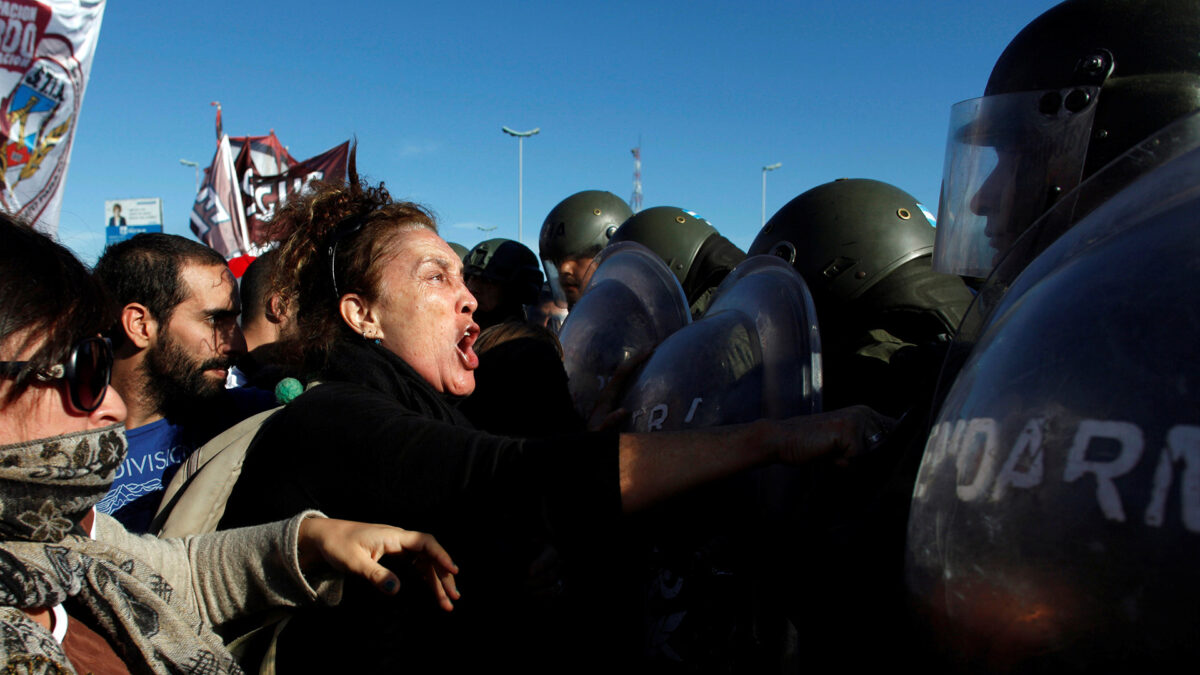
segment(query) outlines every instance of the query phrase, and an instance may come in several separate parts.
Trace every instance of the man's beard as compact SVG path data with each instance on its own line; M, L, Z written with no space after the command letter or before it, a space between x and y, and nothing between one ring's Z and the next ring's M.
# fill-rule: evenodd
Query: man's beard
M157 402L159 411L166 417L175 418L194 412L195 408L217 397L224 387L224 381L212 379L205 374L208 369L228 369L233 362L229 357L221 357L200 361L193 359L169 333L164 332L159 342L148 350L143 366L145 374L145 385L150 398Z

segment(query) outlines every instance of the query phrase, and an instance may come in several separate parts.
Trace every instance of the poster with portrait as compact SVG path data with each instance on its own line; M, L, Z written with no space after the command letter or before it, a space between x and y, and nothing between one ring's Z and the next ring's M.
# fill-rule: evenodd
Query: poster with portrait
M106 200L104 214L106 222L106 245L110 245L144 232L163 232L162 202L160 198L129 199Z

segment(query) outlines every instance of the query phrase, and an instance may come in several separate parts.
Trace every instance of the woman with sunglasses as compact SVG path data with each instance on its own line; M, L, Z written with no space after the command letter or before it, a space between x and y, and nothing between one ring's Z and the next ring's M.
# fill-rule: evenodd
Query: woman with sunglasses
M237 672L241 671L212 629L231 620L275 606L293 606L314 600L335 601L341 593L336 569L365 577L384 592L395 593L399 578L376 562L386 553L405 553L435 591L444 609L458 596L453 582L454 564L431 536L389 527L329 520L312 511L275 524L177 540L136 537L91 507L103 497L125 455L124 403L108 385L113 358L107 341L95 336L105 323L103 295L82 264L68 250L5 215L0 215L0 626L0 661L13 672Z
M474 430L453 403L473 391L478 327L471 317L477 303L464 284L461 260L438 235L431 213L416 204L394 201L382 186L361 186L352 168L350 184L318 184L309 195L289 201L275 216L276 227L293 232L281 246L275 289L297 305L299 357L320 381L265 423L250 448L220 526L262 523L294 508L322 508L339 517L408 524L435 533L467 563L469 602L459 604L454 615L438 617L411 603L386 608L366 594L350 595L340 608L298 614L281 636L280 660L301 667L387 670L410 651L389 646L418 644L416 658L447 659L458 669L517 663L525 672L564 665L560 660L615 626L589 606L565 619L542 615L523 588L529 570L528 551L514 544L511 533L551 536L574 565L590 565L597 579L612 578L619 548L614 535L620 514L637 511L693 486L773 461L801 463L823 457L841 458L863 451L880 438L891 422L863 408L783 421L768 421L701 432L650 434L590 433L544 440L503 438ZM321 656L304 648L318 640L361 643L361 648ZM589 582L588 602L603 602L606 595ZM620 653L611 642L587 656Z

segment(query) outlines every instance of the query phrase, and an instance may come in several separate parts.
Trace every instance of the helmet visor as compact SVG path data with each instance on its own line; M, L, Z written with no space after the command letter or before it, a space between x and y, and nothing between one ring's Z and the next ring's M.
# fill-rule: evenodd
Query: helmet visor
M933 260L934 271L985 278L998 258L1035 219L1079 183L1099 93L1098 87L1079 87L1061 90L1035 91L989 96L960 102L952 107Z
M567 299L560 282L558 270L556 263L550 259L543 259L543 266L545 271L546 281L552 293L555 303L561 305L567 305Z

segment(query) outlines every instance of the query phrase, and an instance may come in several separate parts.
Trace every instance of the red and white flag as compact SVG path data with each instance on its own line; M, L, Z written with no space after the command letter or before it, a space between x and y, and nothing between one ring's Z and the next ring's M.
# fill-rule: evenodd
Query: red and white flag
M241 199L241 192L234 170L234 160L229 137L225 134L221 139L211 165L206 171L205 181L196 197L190 218L190 226L197 238L229 259L249 252L249 238L246 227L245 214Z
M221 133L218 151L211 165L205 171L205 181L196 199L190 219L190 226L198 238L231 260L239 256L259 256L277 243L268 232L267 224L277 209L291 197L303 193L313 180L343 180L346 175L349 151L349 140L305 161L296 161L271 130L268 135L232 137ZM217 127L220 134L222 127L220 103L212 102L217 108ZM288 233L270 233L278 237Z
M0 133L4 147L0 148L0 207L34 224L39 230L56 233L62 196L76 127L105 8L105 0L5 0L0 3Z
M266 230L266 225L274 215L276 208L282 206L289 198L303 193L314 180L340 181L345 179L349 147L349 140L321 154L300 162L294 160L286 170L273 175L260 173L244 158L250 146L244 146L235 165L241 180L242 198L246 208L246 224L252 244L259 249L256 254L261 253L273 243ZM286 237L288 233L274 232L275 237Z

